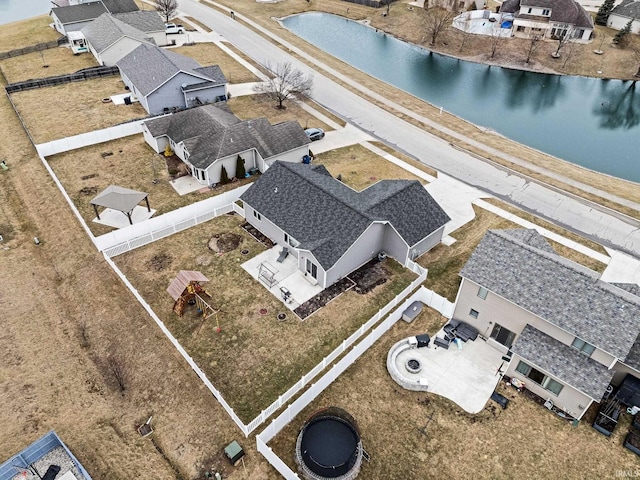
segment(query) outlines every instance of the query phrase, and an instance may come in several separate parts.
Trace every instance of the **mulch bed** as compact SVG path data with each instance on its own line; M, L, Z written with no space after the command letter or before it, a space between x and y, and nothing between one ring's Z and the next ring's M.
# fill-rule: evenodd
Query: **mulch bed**
M240 226L259 242L266 246L268 248L272 248L274 245L272 241L258 230L252 225L246 222Z
M383 262L373 259L355 271L347 277L337 282L302 304L293 311L303 320L341 294L346 291L352 288L359 294L364 294L373 290L377 285L381 285L387 281L389 273Z

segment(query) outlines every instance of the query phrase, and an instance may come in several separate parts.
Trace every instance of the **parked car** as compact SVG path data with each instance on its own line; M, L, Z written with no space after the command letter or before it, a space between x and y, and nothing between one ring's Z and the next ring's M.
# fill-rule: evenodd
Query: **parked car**
M165 23L165 30L166 34L174 34L185 33L185 29L183 25L179 24L171 23Z
M305 132L311 141L314 141L322 139L325 135L325 133L322 129L318 128L310 128L305 130Z

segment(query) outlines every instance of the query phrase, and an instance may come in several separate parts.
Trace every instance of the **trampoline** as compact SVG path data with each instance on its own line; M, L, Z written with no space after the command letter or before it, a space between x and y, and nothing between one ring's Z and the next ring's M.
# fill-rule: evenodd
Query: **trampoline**
M359 472L362 458L362 448L359 433L354 419L345 411L336 407L331 407L314 414L306 423L298 437L296 455L306 478L315 480L320 479L339 479L343 480L356 478Z

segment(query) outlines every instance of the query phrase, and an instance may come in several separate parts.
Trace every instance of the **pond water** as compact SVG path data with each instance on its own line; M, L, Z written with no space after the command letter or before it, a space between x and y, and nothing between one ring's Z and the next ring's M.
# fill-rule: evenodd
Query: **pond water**
M640 91L635 82L542 74L489 66L450 58L401 41L367 26L331 14L308 13L285 18L283 25L302 38L336 57L369 74L478 125L492 129L509 138L552 155L597 171L640 183Z
M0 0L0 24L4 24L26 19L32 17L47 14L50 10L52 6L51 0ZM11 48L0 48L0 50L8 50Z

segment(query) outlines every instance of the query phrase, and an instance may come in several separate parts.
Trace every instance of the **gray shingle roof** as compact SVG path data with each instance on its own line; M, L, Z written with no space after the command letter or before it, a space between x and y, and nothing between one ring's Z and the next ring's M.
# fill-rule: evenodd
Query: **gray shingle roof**
M130 12L138 11L139 9L136 4L134 0L101 0L110 13L115 14Z
M569 23L584 28L593 28L593 18L574 0L505 0L500 7L500 12L505 13L513 13L516 17L519 17L520 6L538 7L551 9L550 22ZM526 15L522 18L532 19L539 18L531 15Z
M596 401L600 401L615 372L603 365L581 353L576 349L568 346L531 326L527 325L512 348L513 352L552 376L584 393Z
M449 218L418 181L398 180L381 181L361 192L357 192L332 177L324 166L297 164L285 162L275 162L240 198L301 243L298 248L310 250L324 269L331 268L373 221L389 221L411 246L435 231L447 222Z
M103 0L61 7L52 8L52 11L63 24L75 23L94 19L104 13L116 13L133 12L139 10L134 0Z
M633 19L640 19L640 0L624 0L612 10L611 14L619 15Z
M133 12L129 12L114 14L113 16L124 23L146 33L153 32L165 32L165 25L163 20L157 11L135 11Z
M101 1L68 6L64 7L52 8L52 11L60 21L63 24L67 24L81 22L97 18L99 16L104 13L108 13L107 9Z
M91 204L115 209L127 213L133 210L138 203L147 198L148 193L133 190L118 186L111 185L91 200Z
M208 105L179 112L170 116L168 122L153 120L145 122L154 136L166 135L176 143L184 142L189 154L189 162L198 168L206 168L219 159L254 148L259 152L263 159L268 159L307 144L309 140L300 125L294 121L284 122L272 126L266 118L242 121L224 108L225 102L214 105Z
M179 73L183 72L194 77L193 83L200 83L212 80L196 69L201 68L200 64L191 58L154 46L142 44L116 63L119 68L145 97Z
M487 232L461 271L461 275L589 343L621 359L626 358L640 331L640 299L629 293L599 279L599 274L560 256L523 242L507 230L494 230Z
M155 44L154 40L150 38L143 32L121 21L108 13L104 13L81 30L88 42L99 54L122 38L127 37L146 43Z

